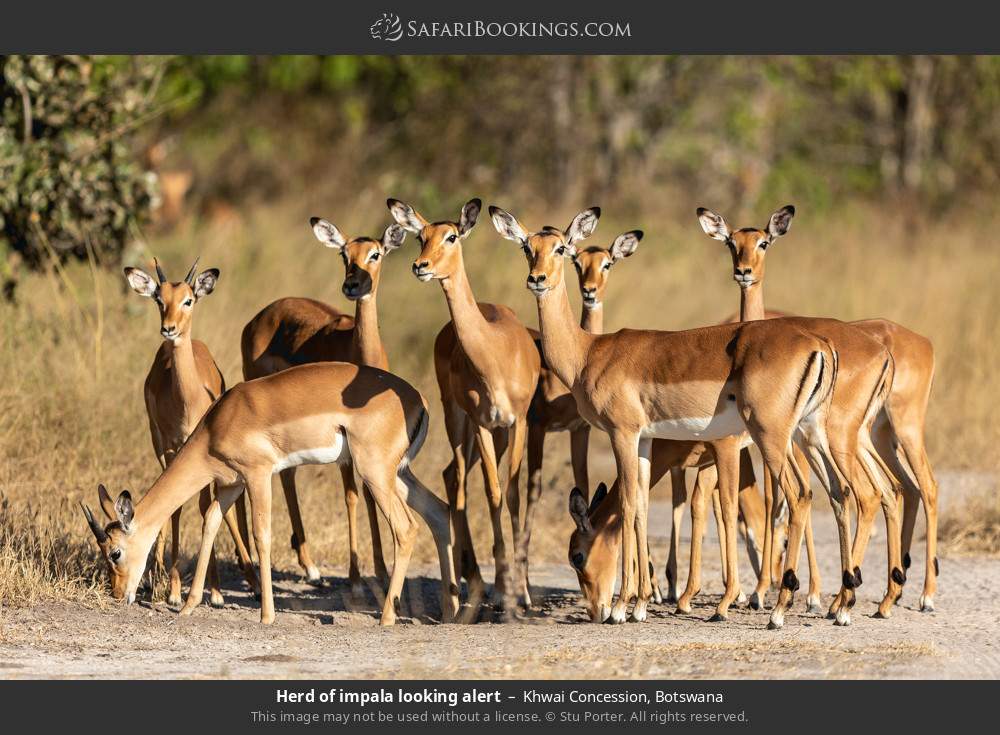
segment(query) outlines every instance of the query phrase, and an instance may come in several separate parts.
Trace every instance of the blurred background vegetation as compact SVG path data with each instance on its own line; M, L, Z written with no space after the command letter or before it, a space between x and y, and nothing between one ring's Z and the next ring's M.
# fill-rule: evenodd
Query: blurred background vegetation
M0 307L0 602L93 586L92 544L74 503L93 496L97 482L141 492L157 475L143 408L142 383L160 339L154 306L125 291L121 264L149 266L154 253L177 280L196 257L223 270L219 289L197 309L194 334L208 344L231 385L240 379L239 330L260 308L281 295L311 296L352 311L340 292L342 264L316 243L306 224L310 215L326 216L351 235L380 233L389 220L385 197L404 198L431 219L456 218L462 203L474 195L512 210L531 227L566 224L582 207L599 203L605 212L595 245L636 226L647 232L637 256L615 267L608 293L606 327L688 328L717 321L736 311L739 300L726 250L703 235L693 212L700 204L722 212L732 226L762 225L777 206L797 205L793 231L769 252L767 305L789 311L843 318L888 317L932 338L937 351L937 374L927 432L949 526L966 549L983 550L968 534L972 512L996 552L1000 429L989 396L999 393L996 314L1000 311L997 188L1000 180L1000 57L267 57L0 57L0 258L7 298ZM437 406L430 345L448 314L436 284L420 284L409 274L413 238L384 267L380 297L381 329L393 370L412 381ZM527 325L536 325L535 302L523 287L524 259L483 220L465 245L467 267L478 299L512 305ZM341 571L347 555L338 473L315 467L301 472L306 523L321 560ZM548 530L533 548L542 556L565 560L568 441L556 435L547 442L545 516ZM429 441L415 464L420 475L442 495L439 474L449 456L436 408ZM475 489L469 501L482 556L489 551L489 521ZM593 436L594 481L611 477L604 436ZM275 538L289 537L280 493L276 493ZM277 543L276 564L295 567L291 551ZM965 510L964 487L986 498ZM193 545L199 525L189 516L187 539Z

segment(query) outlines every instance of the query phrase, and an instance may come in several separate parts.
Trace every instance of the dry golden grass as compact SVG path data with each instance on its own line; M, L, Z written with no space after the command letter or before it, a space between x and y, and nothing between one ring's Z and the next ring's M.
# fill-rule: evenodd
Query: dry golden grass
M122 276L76 264L67 270L29 276L19 289L20 305L0 305L0 457L0 604L28 603L45 596L85 598L95 583L89 532L75 505L83 498L95 506L97 482L142 493L157 475L142 400L142 382L159 340L155 306L125 290ZM852 319L883 315L931 337L937 350L937 374L927 432L934 467L995 472L1000 466L1000 428L987 397L1000 393L1000 377L994 368L1000 251L991 245L997 222L956 217L918 224L875 207L860 205L818 222L801 213L791 232L769 251L767 305L795 312ZM231 216L214 224L190 222L168 235L152 238L149 245L174 279L182 277L195 255L223 272L216 292L197 307L194 335L208 344L231 385L240 379L239 333L246 322L269 301L284 295L307 295L350 309L340 293L343 271L339 258L316 243L306 223L311 213L328 217L349 234L378 233L389 220L380 190L364 189L348 198L321 198L319 194ZM636 256L616 267L609 289L605 325L678 329L714 322L733 312L739 300L725 249L701 233L689 202L679 211L626 220L607 212L594 243L607 244L618 232L640 226L647 234ZM393 370L413 382L432 402L432 429L414 470L442 495L440 473L448 458L430 359L432 338L448 316L439 285L417 283L408 270L415 252L412 238L386 262L380 294L381 328ZM511 304L529 325L537 323L534 301L524 287L525 263L517 248L497 237L485 217L465 246L467 268L479 300ZM308 468L301 473L301 497L310 542L327 573L343 574L348 556L339 474L329 468ZM561 561L571 525L563 505L569 483L567 437L558 434L547 442L547 485L533 554ZM473 477L470 504L480 558L489 553L490 537L479 477ZM275 563L294 568L283 499L275 501ZM546 215L504 200L530 226L566 223L574 213L568 209ZM184 527L186 553L192 554L198 528L193 502L188 505ZM428 534L422 534L415 558L434 558ZM457 215L461 200L457 199L427 216ZM221 533L222 558L232 558L228 539ZM594 435L595 452L606 452L606 438ZM728 212L731 224L747 224ZM363 549L369 544L363 523Z

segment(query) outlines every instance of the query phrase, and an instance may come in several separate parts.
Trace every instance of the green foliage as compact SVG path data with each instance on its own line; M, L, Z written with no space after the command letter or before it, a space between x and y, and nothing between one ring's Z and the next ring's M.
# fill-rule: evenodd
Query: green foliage
M150 57L0 56L0 232L8 247L20 253L28 266L37 267L49 256L87 258L89 246L98 259L115 263L129 235L130 222L145 219L155 199L155 178L141 167L132 147L132 137L156 103L156 87L161 63Z

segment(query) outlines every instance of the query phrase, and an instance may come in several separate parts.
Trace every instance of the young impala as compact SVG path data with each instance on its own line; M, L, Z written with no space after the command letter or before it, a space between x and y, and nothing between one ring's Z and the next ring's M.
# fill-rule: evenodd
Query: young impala
M380 239L365 237L349 238L330 222L315 217L310 220L315 235L321 243L340 253L346 269L342 290L347 299L355 302L355 315L353 319L324 303L313 299L294 297L281 298L262 309L244 328L241 341L244 378L248 380L278 372L291 366L315 362L339 361L388 369L388 359L379 335L376 299L384 258L403 244L406 232L396 224L388 225ZM309 552L298 502L295 467L287 467L279 474L293 528L292 545L310 582L318 583L322 578ZM350 460L339 465L343 482L347 512L350 553L349 579L355 594L362 592L357 533L358 490ZM384 561L376 508L369 492L365 492L376 576L385 584L388 578Z
M927 530L926 567L924 589L920 599L921 610L933 610L933 595L936 589L937 484L933 475L924 444L924 426L934 371L934 351L929 340L889 320L871 319L851 323L858 329L881 343L891 354L895 365L895 374L885 406L876 416L871 437L880 457L901 485L904 495L902 531L903 568L909 568L913 528L919 502L923 501ZM741 287L741 309L756 314L764 314L763 286L767 248L775 236L770 224L766 229L747 228L731 231L722 216L701 207L697 214L707 235L726 243L732 257L734 278ZM855 553L860 567L876 506L870 502L861 512ZM787 206L772 215L772 223L783 214L788 219L794 215L794 207ZM904 468L897 451L902 451L911 472ZM897 575L905 581L905 572Z
M504 496L499 479L498 462L509 445L509 470L506 486L506 498L512 525L514 549L521 548L519 476L526 436L528 409L538 381L541 359L531 335L509 307L476 302L464 268L462 243L476 223L482 203L476 198L464 204L459 221L429 222L409 205L391 198L386 203L397 222L418 237L422 249L412 266L415 277L422 281L439 280L452 318L437 335L434 347L435 370L443 405L446 430L454 458L443 473L456 534L456 557L461 560L461 573L470 583L470 599L481 597L483 587L468 528L465 492L466 469L472 460L474 434L481 461L492 524L496 570L495 599L509 611L509 596L514 594L501 519ZM517 582L522 604L530 601L525 580L521 573Z
M736 543L737 492L741 435L748 429L780 487L790 485L788 457L793 433L846 477L853 477L853 467L839 466L840 460L828 447L824 419L833 390L837 358L828 341L814 335L798 324L775 320L676 332L625 330L606 335L591 335L578 327L572 317L563 276L563 259L575 255L577 243L593 233L600 213L595 207L580 213L564 231L549 226L531 234L509 213L491 206L493 224L501 235L520 244L529 262L528 288L536 295L543 351L548 365L570 389L585 420L609 434L618 469L622 539L622 592L608 614L610 622L624 622L631 598L638 597L630 617L644 621L651 593L647 538L647 518L652 438L705 441L714 452L718 473L727 548L726 590L715 614L723 620L737 594ZM849 554L841 555L845 574L849 574ZM606 599L594 606L603 617Z
M219 269L210 269L197 274L197 259L183 281L176 283L168 281L159 263L155 260L156 280L139 268L124 268L125 279L135 292L154 301L159 309L161 320L160 334L163 338L144 384L144 396L153 448L162 469L169 465L212 403L226 391L224 379L207 346L191 336L194 305L214 290L219 276ZM172 540L167 603L176 606L181 604L181 581L179 557L181 507L171 516ZM229 512L226 519L234 540L241 566L252 589L259 589L247 548L246 530L238 528L237 513ZM217 569L213 551L210 568L210 603L220 608L224 601L219 588ZM204 514L211 500L210 488L206 484L199 494L199 509ZM164 532L158 536L156 552L157 568L163 568Z
M200 599L213 541L224 513L245 489L251 502L253 533L260 561L261 623L272 623L275 615L271 575L271 475L288 467L342 462L350 458L390 525L395 559L380 623L391 626L416 533L415 521L407 504L425 519L433 534L441 566L443 620L452 620L458 608L447 506L418 480L409 467L426 437L429 417L423 397L405 381L380 369L343 363L322 363L299 366L259 379L238 384L215 403L172 462L136 504L124 490L113 504L103 485L99 491L102 507L116 520L102 528L85 505L83 512L110 568L113 597L132 602L158 529L197 489L215 481L218 493L206 512L196 573L182 615L191 614Z

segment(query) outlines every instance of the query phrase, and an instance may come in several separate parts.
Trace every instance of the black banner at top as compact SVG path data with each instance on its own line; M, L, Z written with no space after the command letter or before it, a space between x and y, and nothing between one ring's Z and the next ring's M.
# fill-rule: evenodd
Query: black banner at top
M280 2L213 0L142 3L108 0L98 3L7 3L0 21L0 53L202 53L439 54L596 54L734 53L743 54L804 53L1000 53L1000 35L996 31L997 6L988 3L954 2L929 4L923 8L912 2L863 2L815 3L778 0L767 2L658 2L630 0L543 3L536 0L511 0L486 4L455 0L380 0L370 3L347 3L336 0L287 0Z

